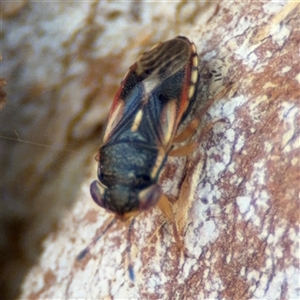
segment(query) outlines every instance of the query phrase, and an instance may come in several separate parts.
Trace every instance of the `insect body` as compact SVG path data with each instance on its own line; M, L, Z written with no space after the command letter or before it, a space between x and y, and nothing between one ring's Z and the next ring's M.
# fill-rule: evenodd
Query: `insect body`
M179 36L168 41L156 45L138 59L125 76L115 97L111 108L103 143L99 150L98 180L92 183L90 189L93 200L100 206L112 213L121 221L125 221L158 204L171 222L172 220L176 240L179 240L170 205L157 182L168 155L172 152L175 135L179 126L187 115L195 99L195 92L198 81L198 59L195 45L185 37ZM79 255L81 259L89 249L88 248ZM113 220L108 227L112 226ZM98 238L93 240L94 244Z
M196 85L198 81L198 60L195 45L185 37L179 36L171 40L156 45L149 51L143 54L131 68L124 78L112 104L103 144L99 150L98 181L94 181L91 185L91 195L96 203L107 210L115 214L117 218L123 221L155 205L163 194L157 182L160 173L172 148L172 143L178 127L186 116L193 103Z

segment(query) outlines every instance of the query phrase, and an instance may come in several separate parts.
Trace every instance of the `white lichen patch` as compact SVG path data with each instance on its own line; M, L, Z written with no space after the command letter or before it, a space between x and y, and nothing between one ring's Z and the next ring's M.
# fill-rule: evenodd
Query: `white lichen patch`
M300 273L300 269L293 266L291 266L287 268L284 273L284 277L287 283L288 283L287 288L287 298L292 299L298 299L300 298L299 283Z
M254 293L254 296L258 298L273 299L279 299L281 295L282 291L282 289L281 282L285 279L285 275L283 272L279 272L271 279L271 283L269 277L270 276L265 275L261 277L257 288Z
M214 277L210 280L205 282L205 290L210 291L212 292L209 292L207 297L204 298L211 299L217 299L220 291L221 291L225 288L224 287L222 280L218 277Z
M249 211L250 210L251 198L248 196L241 196L237 197L236 201L239 208L241 214L243 214Z
M210 175L210 182L213 184L215 184L218 179L219 178L221 173L224 171L226 166L225 163L221 162L213 162L212 160L208 160L207 164L207 168Z
M264 3L262 7L263 10L265 14L270 15L271 15L278 13L281 9L282 11L283 6L283 2L271 1L270 2Z
M219 199L220 195L218 192L214 193L214 189L212 190L212 186L208 184L207 186L199 189L197 195L199 191L199 197L207 197L209 204L205 204L200 201L195 201L191 210L193 215L193 221L188 227L185 237L185 246L187 249L189 254L196 258L197 258L201 255L203 246L214 242L218 236L218 230L213 219L206 219L208 207L213 213L218 214L219 212L217 206L212 204L213 198L212 194L215 194Z
M258 191L256 191L255 195L257 200L255 201L256 205L258 205L260 210L263 208L264 211L268 209L270 205L269 201L271 198L267 190L263 188Z
M279 72L279 73L281 76L285 76L287 72L288 73L292 68L291 66L286 66L282 68Z
M236 109L241 106L249 100L245 95L239 95L239 96L229 99L228 98L224 104L223 102L222 116L226 117L229 121L231 124L234 120L235 122L235 114L234 114Z
M258 161L253 164L253 172L251 178L254 183L259 186L261 186L265 184L266 183L265 179L266 175L265 175L267 171L266 166L266 161L267 160L263 159L259 161Z
M234 52L235 55L237 60L241 60L243 64L244 65L251 69L259 62L258 58L254 52L254 50L260 45L258 44L254 44L254 45L249 42L250 40L250 35L248 38L244 40L243 44L238 47Z
M299 233L298 228L289 228L289 230L287 236L291 241L299 241ZM292 257L297 260L299 259L299 242L298 244L294 244L291 248Z
M182 276L179 277L183 278L181 277L185 278L188 277L191 271L195 271L197 268L196 266L198 261L197 260L196 258L186 258L184 263L182 272Z
M290 29L285 25L280 24L276 24L271 27L271 30L272 40L275 44L276 42L281 48L286 41L290 35Z
M245 138L243 134L240 134L237 139L236 143L235 144L235 149L234 147L235 152L238 152L244 147L245 143Z
M230 163L228 166L228 171L231 172L232 175L230 179L230 184L232 184L237 183L239 179L238 178L236 175L237 174L234 174L236 170L236 166L237 167L235 163Z
M273 145L273 144L268 141L265 141L264 144L264 150L266 153L270 153L272 150L274 146Z
M248 17L244 16L243 17L239 19L239 21L237 25L233 30L232 34L234 35L232 36L236 36L244 34L246 30L250 27L251 23L251 19L247 16Z
M232 143L234 142L236 132L235 134L235 131L231 128L225 131L225 139L226 137L228 141Z
M241 217L246 221L251 220L252 224L261 230L261 225L262 221L259 216L257 212L262 213L268 210L270 205L269 201L270 197L267 191L264 187L266 183L265 179L267 170L265 164L265 160L261 160L254 163L252 172L251 177L249 181L246 185L246 194L241 196L237 197L236 202L238 206L240 212L243 216Z

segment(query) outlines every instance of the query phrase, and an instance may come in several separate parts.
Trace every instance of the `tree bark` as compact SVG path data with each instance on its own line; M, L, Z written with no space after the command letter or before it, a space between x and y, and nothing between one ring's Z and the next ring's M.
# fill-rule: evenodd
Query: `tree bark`
M8 298L16 297L16 287L23 280L20 299L69 299L73 298L108 299L286 299L299 298L299 163L300 151L299 84L300 80L299 53L299 5L295 2L241 2L119 3L94 2L42 3L20 1L23 5L5 3L3 7L3 67L8 99L2 114L3 221L1 250L3 265L1 278ZM76 262L76 256L95 235L102 232L113 216L93 204L89 192L89 185L96 177L96 163L93 158L102 141L103 130L111 103L122 77L140 54L157 42L172 38L179 34L189 37L197 46L200 63L200 81L196 106L185 123L191 120L210 99L214 99L197 132L190 140L200 143L195 153L186 157L169 158L159 181L165 194L171 199L184 250L180 251L172 234L172 226L156 207L138 216L133 229L132 244L133 266L136 278L132 283L128 275L127 246L127 227L118 222L105 234L81 262Z

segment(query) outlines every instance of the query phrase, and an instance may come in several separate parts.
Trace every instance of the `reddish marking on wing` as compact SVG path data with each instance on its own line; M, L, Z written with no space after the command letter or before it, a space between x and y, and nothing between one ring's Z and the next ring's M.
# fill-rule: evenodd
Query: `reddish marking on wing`
M129 69L125 75L117 92L115 96L110 110L109 117L110 118L116 108L119 101L121 100L120 96L123 90L126 85L126 82L131 73L136 69L136 67L137 63L134 63ZM124 100L123 98L122 100Z
M124 108L124 100L119 98L114 105L114 110L111 110L109 118L103 141L104 143L107 141L114 129L118 124L123 116Z

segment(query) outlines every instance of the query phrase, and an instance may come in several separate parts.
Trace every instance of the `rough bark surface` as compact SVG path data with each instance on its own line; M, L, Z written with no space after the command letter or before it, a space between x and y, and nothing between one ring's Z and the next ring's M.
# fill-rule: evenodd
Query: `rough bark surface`
M21 299L249 299L299 299L299 215L300 147L299 88L300 78L299 55L299 6L296 2L208 3L193 2L167 3L119 3L93 2L39 3L20 1L2 4L3 76L7 82L8 101L1 114L2 176L3 192L1 250L2 281L8 299L12 297L28 268L34 264L22 284ZM200 145L192 156L169 159L159 180L162 188L172 201L176 220L184 246L184 252L180 252L172 235L172 227L156 207L138 216L134 225L132 251L136 279L131 283L127 270L127 227L118 222L103 237L82 262L76 262L76 256L109 222L112 216L94 205L89 194L89 183L96 178L96 164L93 157L101 143L101 135L112 99L122 77L141 52L157 42L166 40L180 34L189 37L197 46L200 60L201 80L196 108L188 120L195 116L207 99L215 96L215 101L203 118L200 128L191 139ZM202 138L202 128L222 118L225 122L216 122Z

